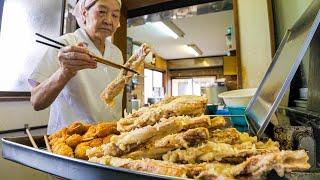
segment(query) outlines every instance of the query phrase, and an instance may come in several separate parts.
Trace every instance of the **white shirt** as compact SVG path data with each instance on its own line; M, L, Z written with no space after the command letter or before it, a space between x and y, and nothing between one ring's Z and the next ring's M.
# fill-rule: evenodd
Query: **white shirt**
M95 69L87 69L79 71L66 85L52 104L50 108L50 114L48 126L48 134L51 134L77 120L89 123L95 123L100 121L117 120L121 118L122 112L122 92L115 99L115 107L113 108L106 107L104 103L100 98L101 93L112 80L114 80L120 71L117 69L98 63L97 68ZM59 66L58 62L58 50L53 48L49 48L32 73L29 78L29 83L31 84L35 81L40 83L47 79L58 70ZM74 45L81 42L87 43L87 48L96 55L102 57L100 51L96 48L83 29L79 29L74 32L62 36L57 40L67 45ZM119 64L123 64L123 59L121 51L107 39L105 41L105 50L103 57Z

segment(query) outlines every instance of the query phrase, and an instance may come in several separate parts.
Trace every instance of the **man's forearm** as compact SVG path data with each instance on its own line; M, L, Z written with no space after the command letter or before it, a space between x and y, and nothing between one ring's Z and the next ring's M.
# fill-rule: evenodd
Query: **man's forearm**
M44 109L50 106L56 98L67 83L73 76L74 75L63 73L62 69L59 69L48 79L41 83L37 86L32 89L31 94L31 102L35 110L39 111Z

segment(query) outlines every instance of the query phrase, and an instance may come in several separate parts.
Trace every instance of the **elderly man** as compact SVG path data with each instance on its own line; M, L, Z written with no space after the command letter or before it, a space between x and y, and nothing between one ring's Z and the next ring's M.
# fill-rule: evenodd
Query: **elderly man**
M120 119L122 112L122 95L116 96L114 108L107 108L101 100L99 96L107 84L117 77L119 70L101 64L97 64L91 56L89 56L89 51L97 56L103 57L119 64L123 64L123 59L121 51L116 46L105 38L113 35L116 30L120 27L120 16L121 0L80 0L75 7L74 14L80 27L79 29L72 33L61 36L58 40L63 43L68 45L59 51L49 48L29 78L29 84L33 87L31 91L31 102L35 110L41 110L51 106L48 127L48 133L50 134L66 126L74 121L79 120L89 123L94 123L98 121L105 120Z

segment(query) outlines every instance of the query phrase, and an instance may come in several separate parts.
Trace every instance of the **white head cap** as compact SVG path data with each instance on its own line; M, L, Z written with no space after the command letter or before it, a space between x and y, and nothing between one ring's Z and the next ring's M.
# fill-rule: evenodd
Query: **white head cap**
M83 14L83 10L84 12L87 6L88 7L90 6L97 1L99 0L79 0L76 5L74 9L72 15L73 13L73 17L74 15L80 27L83 28L84 26L84 22L85 22L84 18L82 14ZM119 3L121 7L122 3L121 0L116 0L119 2Z

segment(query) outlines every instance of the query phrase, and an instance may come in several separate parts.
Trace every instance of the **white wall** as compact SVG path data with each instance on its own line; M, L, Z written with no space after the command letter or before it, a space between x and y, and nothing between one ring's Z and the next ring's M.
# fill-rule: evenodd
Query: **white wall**
M0 102L0 131L4 131L8 130L24 128L24 124L29 124L30 127L46 125L48 120L49 114L49 110L47 109L43 111L38 112L34 111L30 103L31 102ZM48 179L48 175L39 171L34 170L30 168L11 162L0 157L0 180L7 180L11 179L18 180L30 180L28 179L37 180L43 180ZM5 137L27 136L22 132L18 133L0 134L0 138ZM42 135L46 133L46 129L32 131L32 135L38 135L36 134ZM2 144L1 143L0 150L0 154L2 154Z
M47 125L49 114L49 109L44 110L38 112L34 111L29 101L24 101L20 102L0 102L0 131L4 131L8 130L24 128L24 124L29 124L29 127Z
M270 33L269 26L268 15L267 0L238 0L239 24L240 43L241 53L241 61L243 88L252 88L257 87L264 76L272 60L271 53Z

